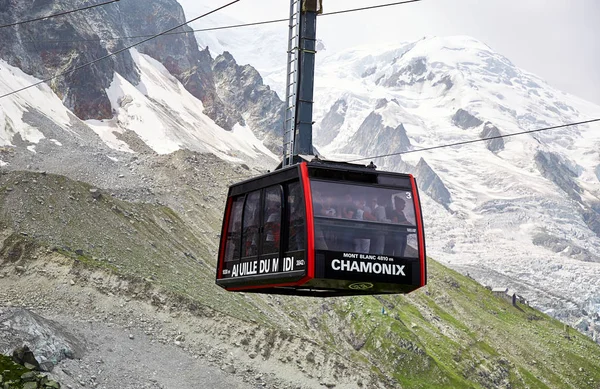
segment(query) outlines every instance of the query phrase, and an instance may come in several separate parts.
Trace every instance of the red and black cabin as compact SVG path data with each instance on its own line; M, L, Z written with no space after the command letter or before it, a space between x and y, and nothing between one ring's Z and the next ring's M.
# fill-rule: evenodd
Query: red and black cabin
M290 166L231 186L228 194L219 250L216 283L227 290L276 294L331 296L366 294L407 293L426 285L426 260L424 230L417 186L413 175L379 171L363 165L314 160Z

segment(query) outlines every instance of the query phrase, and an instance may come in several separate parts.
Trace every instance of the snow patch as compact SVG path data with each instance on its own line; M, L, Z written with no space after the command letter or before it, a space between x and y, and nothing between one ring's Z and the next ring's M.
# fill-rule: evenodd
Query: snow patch
M177 79L172 76L162 64L150 57L131 49L132 56L141 74L140 84L135 86L116 73L107 93L116 116L111 120L87 122L106 143L109 147L123 151L132 151L126 143L118 139L115 134L122 134L127 129L132 131L158 154L166 154L184 148L196 151L213 153L223 159L238 162L250 159L259 159L266 155L275 161L279 158L269 151L252 133L249 129L238 125L230 132L219 127L214 121L204 114L202 102L189 93Z
M116 134L122 134L123 130L116 123L118 119L114 119L107 120L96 120L94 119L86 120L86 124L104 141L106 145L113 149L120 151L133 153L129 146L123 141L117 138Z
M24 141L37 144L44 137L43 133L23 121L23 114L32 108L41 112L60 127L68 129L70 125L69 112L60 100L46 84L41 84L0 99L0 146L11 146L14 134L19 134ZM0 96L39 82L40 80L25 73L18 68L11 66L4 61L0 59Z

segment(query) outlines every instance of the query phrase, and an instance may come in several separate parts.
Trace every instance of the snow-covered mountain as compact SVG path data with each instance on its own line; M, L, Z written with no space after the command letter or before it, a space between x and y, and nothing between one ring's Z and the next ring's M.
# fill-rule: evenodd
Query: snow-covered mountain
M373 159L381 168L413 172L418 178L423 199L429 255L491 286L511 287L538 307L593 334L600 319L600 133L594 124L423 152L418 149L600 117L600 107L556 90L537 77L518 68L481 42L467 37L431 37L415 42L354 49L334 54L322 49L318 57L315 87L315 143L325 156L345 160L403 152L413 153ZM140 46L84 76L76 74L50 86L41 85L0 100L0 138L3 146L14 146L0 150L0 163L14 169L39 169L91 180L105 167L144 153L168 153L182 148L209 153L229 161L267 168L276 165L277 156L263 146L275 143L282 104L273 91L282 91L285 80L285 22L281 28L202 32L199 51L194 40L176 36ZM69 48L47 50L22 43L24 34L40 34L27 28L0 31L0 95L12 91L70 66ZM139 1L120 5L124 19L116 18L108 11L97 19L74 17L67 26L73 31L87 34L89 25L106 27L97 31L104 37L154 33L158 26L171 26L183 17L172 0L157 0L149 10ZM76 58L81 63L90 53L116 49L118 44L88 43ZM60 23L44 27L50 37L61 40ZM257 70L237 63L254 65L266 74L267 88ZM10 21L26 11L23 7L14 7ZM214 25L231 24L229 20L214 19ZM118 177L106 187L119 187Z
M99 153L113 153L113 159L128 159L127 155L142 152L165 154L181 149L213 153L224 160L263 166L266 156L275 167L278 158L262 143L266 133L272 133L278 126L281 104L274 93L263 85L258 73L249 67L241 67L229 56L213 59L207 51L200 51L192 34L179 34L156 39L113 57L109 57L93 66L58 77L47 86L43 84L0 99L0 141L2 146L22 146L2 155L2 163L21 164L28 154L42 150L35 158L49 159L72 158L83 150L73 152L81 144L88 145ZM136 1L104 7L97 12L77 13L66 19L57 18L0 30L0 94L4 94L30 85L50 76L117 50L124 45L123 36L155 33L183 21L183 11L175 0L158 0L149 5ZM27 9L16 4L1 9L3 20L26 20ZM242 105L229 92L233 88L242 89L256 97ZM40 15L50 13L52 7L39 5L34 12ZM251 125L263 134L259 141L251 130Z
M0 306L25 306L72 327L86 349L80 361L63 361L54 370L67 386L123 383L123 370L119 363L103 366L101 375L88 365L111 354L122 336L138 345L161 344L155 363L162 364L175 348L199 365L213 365L253 386L323 388L394 388L405 386L441 387L582 386L598 381L598 347L587 338L565 331L553 320L520 303L514 306L435 261L430 261L428 287L407 296L368 296L327 300L225 292L213 283L224 199L229 184L275 166L283 103L249 62L259 53L276 81L283 66L260 47L260 34L251 38L257 44L245 58L201 46L187 33L157 39L51 82L0 98ZM525 142L512 138L437 152L375 159L384 168L416 172L423 195L430 253L492 286L511 286L560 318L578 317L578 329L591 334L598 333L597 258L596 182L590 172L597 163L594 145L579 144L592 138L591 130L580 127L579 132ZM496 57L509 72L511 64L469 38L436 39L357 51L322 58L317 90L317 141L321 150L340 158L404 151L473 136L501 134L520 126L518 114L536 108L479 76L487 72L485 55ZM174 0L127 0L101 11L0 30L0 96L12 92L122 47L122 36L151 34L182 22L183 12ZM559 93L538 80L539 104L553 104L566 121L597 108ZM0 22L6 23L65 9L52 2L36 2L35 7L11 0L0 2ZM145 366L126 372L126 382L179 387L198 382L197 375L157 381L155 368ZM20 345L38 337L39 327L9 325L1 340ZM91 322L88 333L97 336L98 323L121 329L100 343L76 329ZM500 100L514 117L491 105L500 93L518 100L519 106ZM508 79L527 84L530 74ZM474 75L460 78L457 68ZM239 40L233 49L249 49ZM228 49L228 40L220 40L220 48Z
M599 329L600 310L600 129L597 123L423 152L414 152L419 149L591 119L600 117L600 107L558 90L535 75L518 68L507 59L476 39L459 36L455 37L428 37L418 41L357 48L338 53L319 52L317 59L314 112L316 145L327 157L346 160L404 152L408 154L374 159L381 168L413 172L419 180L424 199L424 210L429 254L492 287L508 287L523 295L534 305L592 334ZM252 64L255 56L258 71L264 66L273 90L282 91L285 77L285 63L264 65L265 59L259 33L251 34L253 46L227 42L225 32L215 31L210 39L202 32L205 41L218 40L221 48ZM278 42L279 49L286 50L284 38Z
M73 136L84 138L82 134L70 127L91 128L104 143L115 152L135 153L147 149L159 154L169 153L181 149L212 153L223 159L243 164L269 155L275 165L278 158L257 139L249 128L237 124L230 132L220 127L203 112L202 102L190 94L160 63L148 56L132 50L135 65L140 71L140 82L134 86L116 72L107 92L114 116L110 119L81 121L70 112L56 95L45 84L8 97L0 101L0 136L1 146L14 146L16 142L26 143L28 151L34 153L39 146L59 149ZM31 84L39 80L0 60L0 93L4 94ZM51 134L33 123L30 117L35 115L42 116L65 131ZM143 142L132 142L129 133ZM1 164L7 164L10 160L2 160Z
M125 151L134 151L123 141L119 140L118 136L126 131L133 131L151 148L158 153L169 153L183 148L196 151L212 153L221 158L241 162L245 159L235 157L242 154L255 159L265 154L277 159L254 135L249 128L236 124L232 131L225 131L203 113L203 103L190 94L166 69L162 64L150 57L139 53L133 48L132 56L141 74L140 84L134 86L117 74L107 91L115 115L109 120L88 120L87 124L110 146Z
M379 165L392 170L403 169L415 172L424 192L429 193L424 210L430 256L463 270L490 286L507 286L526 296L532 303L566 320L577 320L588 313L591 322L600 312L600 244L598 224L600 185L597 173L600 163L598 126L593 124L486 142L377 159ZM600 107L556 90L537 77L521 70L480 42L468 37L425 38L424 40L396 47L357 49L324 58L320 61L315 97L316 143L324 153L336 154L353 152L364 157L407 151L596 118L600 116ZM430 180L423 166L429 166L439 179L432 185ZM334 116L336 125L324 126L325 120Z

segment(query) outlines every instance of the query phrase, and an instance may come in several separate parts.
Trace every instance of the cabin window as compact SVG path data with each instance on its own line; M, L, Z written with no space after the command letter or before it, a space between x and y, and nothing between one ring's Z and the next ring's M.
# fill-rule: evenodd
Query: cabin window
M282 191L280 186L273 186L275 187L266 188L264 194L265 198L263 211L264 228L264 232L262 236L262 245L263 243L261 254L270 254L279 253L280 246L281 228L282 204Z
M244 201L244 196L239 196L233 202L231 212L229 219L226 244L225 259L226 262L237 260L239 260L240 256L242 213Z
M411 187L393 188L321 181L313 179L311 183L315 229L315 249L403 257L418 258L418 244L414 200Z
M286 209L287 213L288 229L289 233L286 251L295 251L304 250L305 242L305 208L304 199L299 181L287 185L287 205Z
M256 256L258 253L260 213L260 191L254 191L248 195L244 206L243 219L242 252L242 257Z

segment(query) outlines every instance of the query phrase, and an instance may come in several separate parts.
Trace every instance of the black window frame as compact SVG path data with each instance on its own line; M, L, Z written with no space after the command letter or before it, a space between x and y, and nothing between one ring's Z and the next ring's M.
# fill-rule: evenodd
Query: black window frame
M258 249L258 257L271 256L274 254L280 255L282 247L282 240L284 220L285 206L284 187L280 184L275 184L261 189L262 204L261 209L261 221L259 234L260 246ZM267 191L272 189L277 189L279 196L279 231L277 232L279 235L277 251L264 252L264 248L268 233L266 229L268 221L265 218L268 206Z
M241 251L242 249L243 251L240 255L240 261L244 260L248 260L251 258L257 258L260 248L260 237L261 221L262 217L261 212L261 208L262 190L258 189L253 191L246 194L244 204L242 215ZM247 207L249 203L249 199L258 192L258 204L256 209L254 210L255 214L254 218L259 217L255 225L246 227L246 217ZM254 238L251 238L250 243L254 240L256 241L256 254L246 255L247 250L252 247L247 247L246 243L250 240L247 237L248 233L256 234ZM247 232L246 228L250 228L255 226L256 230L254 231Z
M225 231L226 235L225 244L225 253L223 259L224 262L230 262L239 261L241 257L242 247L241 248L242 243L243 221L244 207L246 199L246 195L240 195L232 198L231 203L231 210L229 215L228 226L228 231ZM233 239L236 231L229 231L234 229L235 213L236 202L242 199L241 205L240 224L239 236L237 239ZM233 249L231 258L228 258L227 254ZM233 248L229 245L232 243L234 244ZM236 246L238 249L236 258Z

